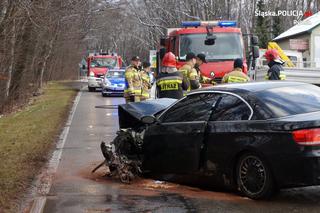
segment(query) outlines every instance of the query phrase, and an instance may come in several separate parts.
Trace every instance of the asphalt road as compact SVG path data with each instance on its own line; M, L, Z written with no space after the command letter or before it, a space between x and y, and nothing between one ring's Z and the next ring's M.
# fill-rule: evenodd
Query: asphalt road
M320 187L312 187L297 189L284 190L272 199L268 201L254 201L240 196L234 193L208 191L186 186L146 179L140 179L129 185L123 184L118 181L103 176L105 171L101 170L95 174L91 174L91 170L99 163L103 160L99 147L101 140L109 142L114 138L118 128L117 111L111 107L106 110L105 105L118 105L125 101L121 98L112 97L107 98L103 98L99 92L93 93L83 90L80 99L74 115L62 154L62 158L57 171L54 177L52 186L49 193L46 197L46 203L44 209L45 213L58 212L78 213L81 212L133 212L320 212ZM102 108L95 108L99 106Z

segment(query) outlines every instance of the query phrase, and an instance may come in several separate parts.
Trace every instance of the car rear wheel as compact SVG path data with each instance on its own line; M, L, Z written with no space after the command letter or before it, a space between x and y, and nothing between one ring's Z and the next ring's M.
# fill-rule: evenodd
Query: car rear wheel
M269 198L274 192L274 183L272 175L270 170L266 162L261 157L254 153L247 153L242 155L239 160L237 166L236 173L237 177L237 185L239 190L246 196L252 199L258 199Z

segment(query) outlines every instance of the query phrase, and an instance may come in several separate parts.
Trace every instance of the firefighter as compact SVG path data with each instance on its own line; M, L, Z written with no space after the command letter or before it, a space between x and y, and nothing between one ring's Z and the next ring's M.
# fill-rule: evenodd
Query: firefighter
M207 63L205 54L204 54L201 53L196 56L196 63L194 68L195 68L198 74L199 78L199 82L202 84L211 84L215 85L216 84L213 79L207 77L203 75L202 75L200 67L202 64Z
M222 79L221 83L241 83L250 81L250 79L247 75L243 73L243 63L242 59L238 58L239 59L235 59L234 63L234 67L233 71L227 74L226 73Z
M161 71L156 78L156 82L157 92L159 98L170 98L179 99L183 97L183 90L187 90L189 86L187 79L184 77L182 73L177 70L176 65L176 59L175 55L171 52L169 52L164 55L162 63L162 67Z
M283 73L284 69L283 68L284 62L279 58L279 54L277 50L275 49L270 49L265 52L264 56L266 59L268 63L269 69L265 78L267 80L284 80L286 79L286 75Z
M198 73L194 67L195 67L196 61L196 56L194 53L190 52L186 55L186 64L183 65L179 70L189 82L189 87L187 88L187 92L188 91L200 88L201 86Z
M128 67L127 68L125 72L125 83L124 98L126 99L126 103L131 102L139 102L141 97L142 91L142 82L140 74L138 70L138 67L140 63L140 59L138 56L134 56L131 60L131 65Z
M148 62L143 62L142 66L143 68L140 72L140 74L142 82L142 93L141 100L145 100L150 98L151 81L150 76L151 68L151 64Z

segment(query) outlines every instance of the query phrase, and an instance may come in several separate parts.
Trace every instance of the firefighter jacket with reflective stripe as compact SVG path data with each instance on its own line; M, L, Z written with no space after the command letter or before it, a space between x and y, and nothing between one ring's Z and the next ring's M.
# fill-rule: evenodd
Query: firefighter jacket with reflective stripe
M185 78L181 72L177 71L170 73L166 73L162 72L158 75L156 79L157 93L159 98L170 98L179 99L183 97L183 90L186 90L189 86L187 79Z
M249 81L250 79L247 75L243 73L241 68L236 68L231 72L229 73L224 75L224 77L223 77L221 82L224 83L240 83Z
M125 82L124 97L126 98L132 96L141 96L142 92L142 82L140 74L138 70L138 69L131 65L131 66L128 67L125 72Z
M282 66L284 64L280 61L277 61L273 60L268 63L268 65L270 68L267 73L266 77L264 78L267 80L284 80L286 79L286 75L283 72L284 70Z
M150 77L148 73L149 72L147 72L143 70L140 72L142 83L142 95L144 99L146 99L150 98L150 91L149 91L151 87Z
M200 88L199 76L197 70L190 65L191 64L186 63L178 70L183 73L184 77L187 78L189 84L188 91Z

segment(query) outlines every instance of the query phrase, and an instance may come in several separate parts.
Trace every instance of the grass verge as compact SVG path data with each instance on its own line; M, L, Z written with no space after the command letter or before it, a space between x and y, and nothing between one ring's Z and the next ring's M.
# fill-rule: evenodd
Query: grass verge
M36 98L33 103L20 111L16 113L0 118L0 212L5 211L11 211L17 208L16 202L30 185L35 176L39 173L41 166L46 162L49 152L55 143L65 122L77 91L58 82L50 82L44 89L44 94Z

